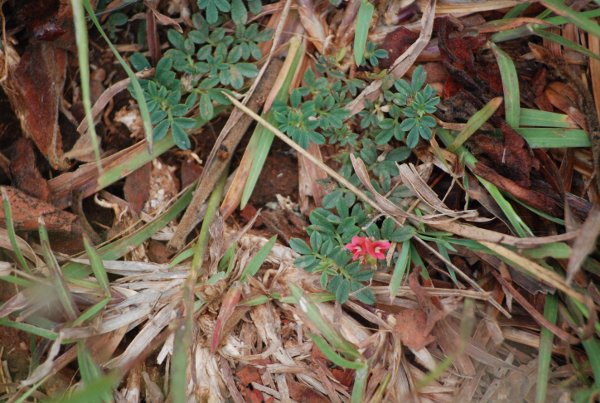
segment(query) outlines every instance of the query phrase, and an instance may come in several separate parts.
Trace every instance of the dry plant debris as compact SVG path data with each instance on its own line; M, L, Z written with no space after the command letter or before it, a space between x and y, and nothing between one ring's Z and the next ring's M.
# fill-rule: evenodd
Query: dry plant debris
M0 51L0 183L3 207L0 213L0 394L2 401L129 402L309 402L598 401L600 394L599 255L600 151L600 7L593 1L314 0L80 1L1 1L2 43Z

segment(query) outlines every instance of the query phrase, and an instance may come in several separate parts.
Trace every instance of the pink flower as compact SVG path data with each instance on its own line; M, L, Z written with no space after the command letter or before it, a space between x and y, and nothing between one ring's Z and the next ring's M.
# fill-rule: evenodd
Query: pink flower
M387 241L373 241L366 237L354 236L350 243L346 244L344 247L352 253L352 260L355 261L359 259L364 262L369 256L380 260L385 258L385 251L388 250L391 244Z
M381 260L385 259L385 252L389 249L391 245L389 241L373 241L375 242L370 242L368 245L371 249L368 250L369 254L377 259Z

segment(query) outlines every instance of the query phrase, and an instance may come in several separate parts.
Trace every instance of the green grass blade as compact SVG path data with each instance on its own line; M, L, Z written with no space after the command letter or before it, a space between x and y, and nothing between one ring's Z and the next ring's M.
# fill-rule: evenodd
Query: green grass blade
M516 203L521 205L539 216L545 219L555 223L564 226L566 222L562 219L555 217L544 212L529 205L514 197L509 195L509 198L515 202Z
M568 148L591 147L591 142L589 136L584 130L578 129L554 128L517 128L516 130L527 142L531 148Z
M51 279L56 293L66 316L70 321L74 320L79 316L79 312L71 294L65 282L59 265L51 249L48 234L42 219L40 218L39 233L40 241L45 261L48 267Z
M495 185L483 178L477 177L479 181L486 189L494 199L509 221L513 226L515 231L519 236L524 237L532 233L528 226L523 221L510 204ZM459 158L467 167L471 168L475 166L477 162L476 159L463 145L455 150L455 152ZM454 139L448 130L442 129L437 129L437 135L444 144L450 144Z
M542 403L546 401L547 387L549 378L549 374L552 352L553 340L554 336L552 332L546 328L542 328L541 332L538 359L538 368L535 403ZM558 312L558 303L556 295L548 294L547 293L544 310L544 316L551 324L556 324Z
M371 25L371 21L374 11L374 6L367 0L362 0L360 5L355 24L354 51L354 56L357 67L361 65L363 61L368 37L368 31Z
M451 258L446 247L448 245L449 247L449 243L443 242L438 241L436 242L435 242L438 248L439 253L445 258L447 262L451 262ZM451 279L456 286L460 288L460 284L456 276L456 274L454 269L451 264L445 263L446 269L448 270L448 274Z
M353 344L347 341L324 319L316 305L307 297L299 287L291 283L289 287L292 294L300 309L304 312L315 327L315 328L319 330L323 336L332 347L343 354L348 359L357 360L361 355Z
M242 282L247 281L248 277L253 277L258 271L266 259L271 250L276 242L277 236L271 237L267 243L261 247L261 248L252 258L248 263L244 269L242 273L241 278Z
M562 16L553 16L555 17L550 17L544 20L550 23L556 25L560 25L569 22L569 18ZM580 12L580 15L585 18L591 19L593 18L600 17L600 8L591 10L588 11Z
M186 390L188 377L187 374L187 366L190 344L191 332L187 324L176 331L175 338L174 349L172 359L170 375L170 395L172 403L182 403L186 402Z
M596 54L588 49L560 35L555 34L544 29L538 28L533 28L533 32L537 35L543 38L557 43L566 48L573 50L582 54L588 57L600 60L600 56Z
M240 203L240 209L243 209L247 204L255 188L274 139L274 135L268 130L261 125L257 125L253 133L246 149L247 152L254 156L252 159L252 164L245 184ZM275 120L271 111L266 114L265 119L272 124L275 124Z
M365 363L358 361L350 361L345 359L335 352L324 339L324 338L318 335L314 334L310 334L310 337L314 343L325 356L329 360L336 365L340 367L345 368L357 370L366 367Z
M511 58L501 49L492 42L491 46L497 60L501 75L503 87L505 106L505 120L511 127L516 128L518 127L520 118L520 95L518 78L516 68Z
M536 127L563 128L575 128L577 127L574 122L570 119L568 115L564 114L539 110L527 108L521 108L520 113L519 126L521 127L525 126Z
M258 295L254 297L252 297L243 301L238 305L243 306L251 307L255 306L262 305L272 300L268 297L270 296L264 295ZM225 274L222 272L218 273L216 274Z
M92 270L105 296L109 297L111 296L109 279L103 264L102 258L91 244L87 236L83 236L84 243L84 247L88 256Z
M173 136L166 136L154 144L152 152L146 148L140 148L134 153L128 154L127 158L122 158L119 164L103 172L98 179L98 190L106 187L122 179L141 167L155 159L170 149L176 144ZM195 128L199 128L205 125L207 121L198 118L197 123ZM219 114L226 109L222 105L215 108L215 115Z
M192 198L193 186L184 192L175 203L156 219L131 234L98 249L98 253L103 260L115 260L120 258L131 250L131 248L138 246L158 231L163 228L187 207ZM82 278L90 274L90 270L87 265L75 262L71 262L63 266L63 272L65 276L70 279Z
M227 177L227 170L225 170L210 197L207 204L207 208L204 217L199 236L194 247L194 253L190 272L186 283L183 290L183 298L186 309L185 325L177 329L171 367L170 390L172 402L177 403L185 403L187 399L186 393L188 376L187 375L188 359L193 331L194 323L194 297L193 288L197 281L208 243L209 229L216 216L219 205L221 200Z
M495 185L481 177L477 176L477 178L481 184L485 187L488 192L493 198L507 218L513 227L517 235L521 237L526 237L533 236L533 232L521 218L510 203Z
M29 397L47 380L47 377L46 377L33 385L29 388L15 400L14 399L13 403L22 403L26 402Z
M364 395L366 390L367 383L369 375L369 369L368 365L364 365L363 367L356 370L353 388L352 390L351 403L361 403L365 401Z
M537 24L529 24L510 30L496 33L492 35L491 40L496 43L524 37L533 34L533 29L543 29ZM556 16L543 19L550 24L557 25L565 24L569 21L567 18L560 16ZM584 17L591 18L600 17L600 8L579 13ZM543 16L538 16L538 18L543 18Z
M108 297L101 300L97 303L93 305L82 313L71 325L73 327L79 326L94 317L102 311L111 300L111 297Z
M552 243L536 246L538 247L527 249L522 249L522 255L531 259L544 259L550 257L556 259L567 259L571 256L572 250L566 243L562 242L552 242Z
M23 322L18 322L12 321L6 318L0 318L0 326L2 326L14 328L30 334L36 336L44 338L50 340L56 340L58 336L56 332Z
M398 290L401 285L404 278L406 272L410 264L410 241L406 241L401 244L401 248L392 276L389 287L390 287L390 299L393 300L397 294Z
M169 263L169 267L172 268L180 264L194 255L194 249L192 248L187 248L174 257Z
M16 276L10 275L6 276L0 276L0 281L3 281L23 287L28 287L33 285L34 283L30 281Z
M12 217L12 211L6 190L2 187L2 198L5 224L9 239L18 264L20 265L22 269L29 273L31 272L30 268L27 262L22 253L17 241L17 236L14 227L14 223Z
M82 341L77 344L77 360L82 381L83 381L84 385L88 385L101 376L102 372L99 367L94 361L89 352ZM104 395L103 401L110 401L111 394L109 393Z
M600 343L597 338L590 338L581 341L586 352L594 377L594 384L596 388L600 388Z
M83 402L90 403L100 403L104 402L104 396L111 396L113 391L118 385L120 378L116 372L111 372L109 374L96 378L82 388L76 390L68 395L59 397L50 401L53 403L79 403Z
M175 143L173 136L167 136L154 144L152 152L151 152L146 148L140 149L137 153L131 154L121 163L111 168L106 170L99 176L98 181L99 190L100 189L104 188L122 179L149 162L155 159L173 147Z
M243 209L246 205L252 194L262 170L273 141L274 135L262 125L257 125L246 148L246 152L253 154L252 163L244 188L240 202L240 208ZM293 37L290 42L287 58L284 67L290 59L290 67L283 83L275 98L275 102L287 102L289 95L291 83L299 67L299 64L302 59L304 51L303 43L299 37ZM272 124L275 124L274 114L270 111L265 114L265 119Z
M510 10L504 15L503 19L515 18L521 16L522 14L531 4L530 2L524 2L522 3L517 5Z
M488 102L483 108L475 113L468 121L465 126L460 132L451 144L447 147L449 151L454 152L457 148L461 146L491 117L502 103L502 97L497 97Z
M81 0L91 20L127 74L131 81L132 86L138 105L143 123L145 133L145 137L148 144L148 149L150 153L152 153L153 147L153 130L149 111L146 102L142 88L135 74L126 61L121 56L104 31L101 25L95 15L89 0ZM72 0L73 4L78 1Z
M582 13L576 11L566 5L564 1L558 0L541 0L541 3L548 8L558 14L564 17L581 29L600 38L600 27L597 23L586 16Z
M82 101L88 125L88 134L91 138L91 143L98 168L101 173L102 167L100 159L100 147L95 129L95 125L91 102L90 75L89 62L88 33L85 18L83 5L81 1L77 0L71 0L72 9L75 28L76 39L82 95Z

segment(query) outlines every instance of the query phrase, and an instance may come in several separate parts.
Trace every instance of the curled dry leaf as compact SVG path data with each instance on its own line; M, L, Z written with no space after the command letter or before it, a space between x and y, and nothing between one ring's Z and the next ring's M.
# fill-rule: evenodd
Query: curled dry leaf
M301 23L308 34L308 37L310 41L321 54L325 54L329 33L329 29L328 24L325 23L324 19L319 16L317 12L315 3L311 0L298 0L298 10Z
M41 152L46 158L54 169L65 169L68 165L63 155L62 146L62 139L58 122L58 113L66 75L67 57L66 51L49 42L30 43L17 65L8 65L9 73L7 79L2 82L2 86L9 99L13 109L20 121L22 130L27 137L31 138Z
M445 316L444 312L439 310L427 295L425 290L418 282L417 272L413 271L409 277L409 284L411 289L415 294L420 306L419 308L410 308L402 310L395 316L396 324L394 329L403 344L413 350L420 350L437 339L431 334L437 322Z
M459 217L467 219L471 218L472 219L478 216L477 210L456 211L449 209L431 188L423 179L413 164L402 164L399 166L400 176L404 184L423 202L434 210L450 217Z
M419 36L419 34L410 30L404 26L400 26L399 28L387 34L383 42L382 47L384 49L388 52L388 57L381 60L380 65L383 68L390 68L398 58L401 55L416 41Z
M43 217L47 230L78 234L81 233L81 228L75 215L64 211L59 210L52 205L28 195L12 187L2 187L5 191L12 209L12 213L15 229L23 231L34 231L38 229L39 225L38 218ZM4 221L4 212L0 210L0 220Z
M557 109L565 113L584 130L588 129L586 118L579 108L578 95L569 85L561 82L553 82L545 89L544 94L550 103Z
M581 234L575 240L569 260L567 268L567 276L566 280L567 284L571 283L574 277L579 271L586 257L596 249L596 240L600 231L600 208L594 205L581 229Z
M503 141L496 140L489 136L479 135L473 136L472 141L476 145L478 152L482 154L493 162L492 167L505 176L513 180L523 187L527 187L531 186L531 170L539 168L539 161L534 158L522 136L504 122L501 122L501 129L504 136Z
M25 257L29 260L35 263L35 266L39 266L43 264L40 258L36 255L34 251L31 247L25 240L18 236L16 238L17 244L23 255ZM9 238L8 232L5 228L0 228L0 248L8 250L13 250L13 248Z
M225 296L215 324L212 336L210 349L213 354L217 349L221 341L225 335L223 334L223 330L227 321L233 313L241 298L242 290L240 284L235 284L230 287Z

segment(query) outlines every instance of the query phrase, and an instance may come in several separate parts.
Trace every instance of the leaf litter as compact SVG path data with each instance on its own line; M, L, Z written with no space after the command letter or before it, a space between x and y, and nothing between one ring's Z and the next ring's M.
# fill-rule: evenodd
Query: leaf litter
M106 393L116 401L495 401L591 401L598 393L598 251L598 61L583 50L598 52L597 7L591 2L576 2L569 7L550 0L542 3L425 1L409 2L278 2L260 7L257 1L143 3L92 2L120 54L135 66L135 51L149 51L153 68L137 71L138 80L171 80L156 62L169 53L174 35L209 26L215 49L243 24L258 23L276 30L272 40L255 45L262 55L251 63L235 65L245 52L253 53L250 37L217 78L234 89L215 96L211 86L199 88L213 97L209 120L206 99L173 119L172 134L185 124L192 150L176 150L180 140L170 134L147 147L137 100L124 90L132 84L100 37L90 28L90 67L98 72L92 112L102 144L101 171L97 171L83 110L70 3L61 1L46 7L51 19L40 18L33 0L22 6L11 0L3 3L2 89L20 125L20 132L0 130L0 152L7 168L0 174L4 204L0 242L7 265L2 265L3 295L0 325L31 336L31 347L6 342L1 351L24 349L32 365L28 375L15 378L13 356L2 354L2 398L9 401L88 399ZM382 189L374 165L403 152L399 136L373 162L366 152L349 153L346 163L339 153L356 148L356 143L310 143L307 152L273 125L281 85L293 104L298 87L309 85L305 71L320 66L325 55L346 78L366 80L340 113L342 125L362 138L368 134L351 119L391 113L389 104L377 110L395 79L417 80L414 68L423 64L429 85L442 100L434 117L438 132L408 150L404 159L394 160L389 189ZM354 199L363 200L370 209L370 224L413 227L410 237L387 240L369 233L365 242L386 244L373 260L359 259L359 264L376 264L378 268L359 288L326 288L321 275L301 269L297 238L313 244L304 227L313 227L312 212L340 196L336 182ZM244 138L254 125L276 141L261 149ZM191 84L202 71L206 58L183 75ZM254 174L258 177L244 211L238 210ZM352 46L358 47L366 64L356 67ZM298 163L298 172L287 172L281 159ZM292 42L301 52L282 63ZM584 136L585 147L569 139L572 131ZM354 24L371 14L367 32ZM341 289L348 295L344 304L336 302ZM268 185L283 181L299 190ZM371 304L363 299L365 289L373 295ZM377 46L388 55L377 60ZM350 170L337 172L345 162Z

